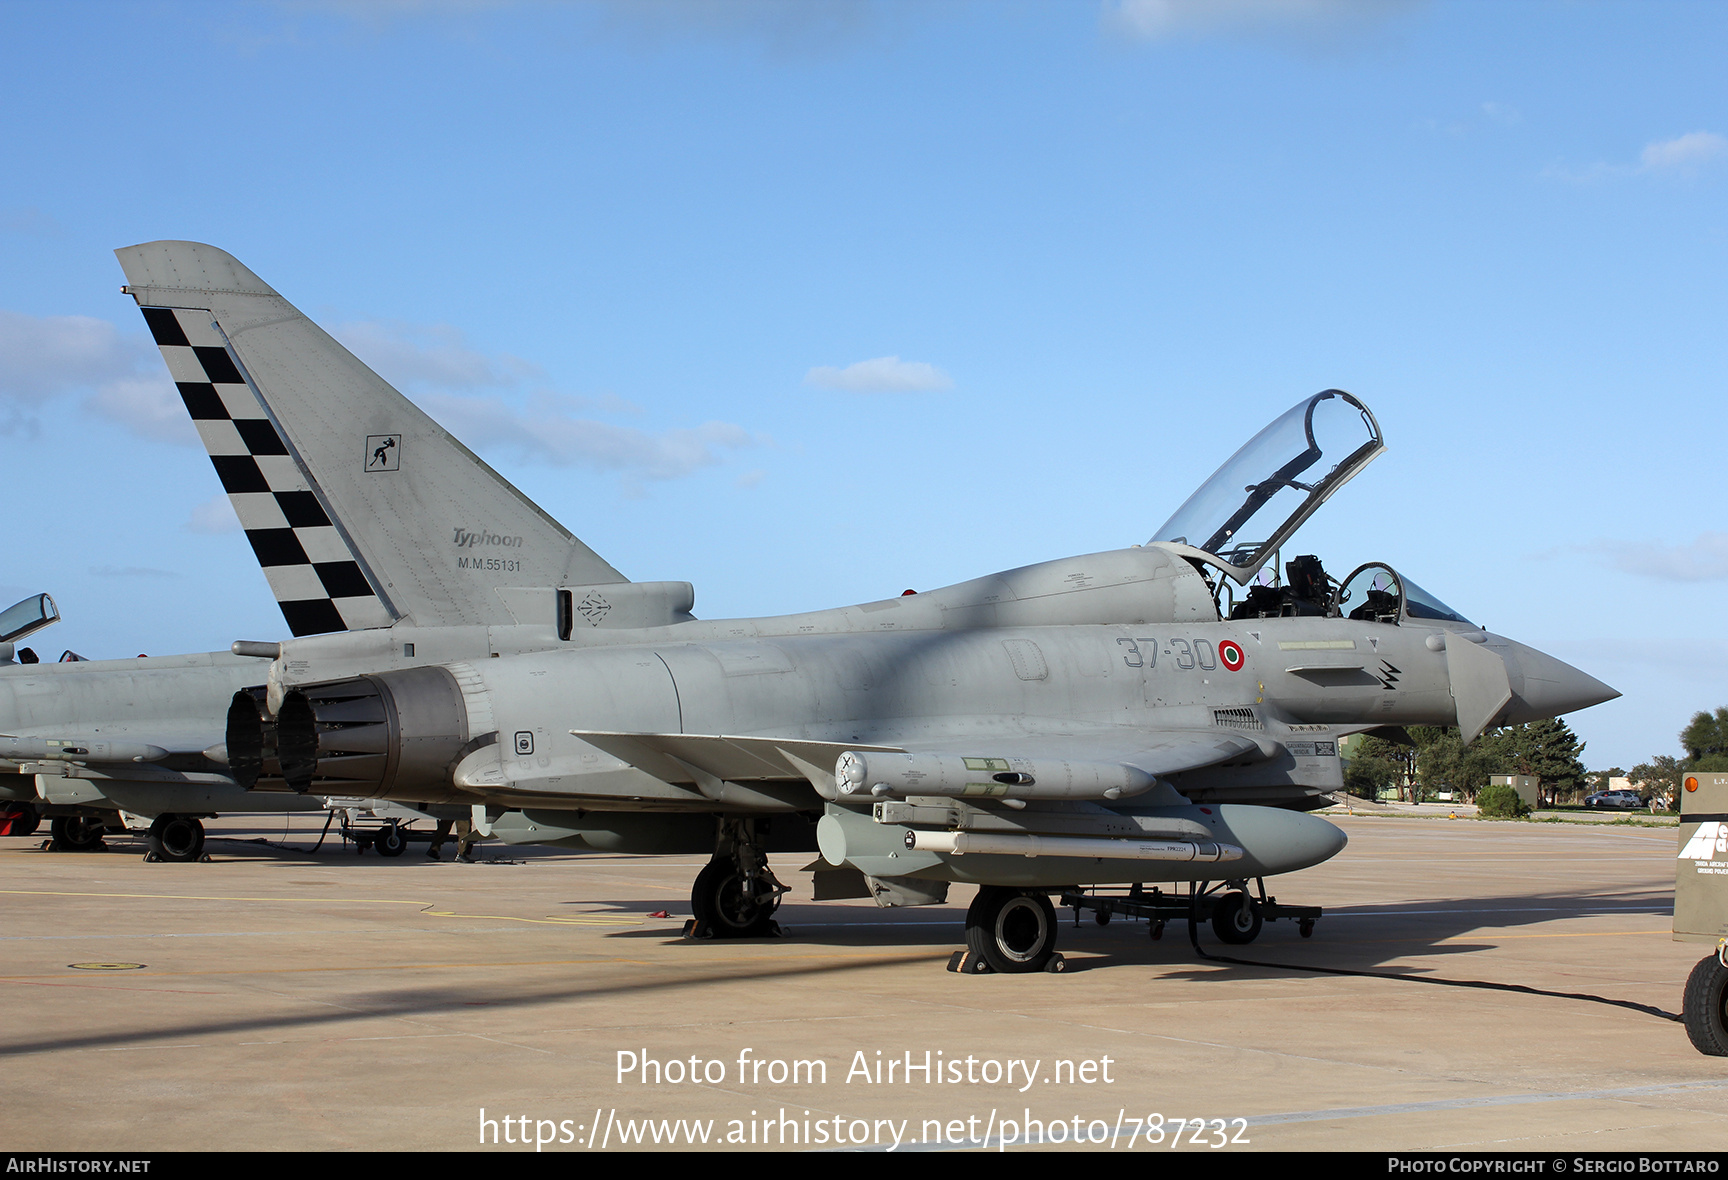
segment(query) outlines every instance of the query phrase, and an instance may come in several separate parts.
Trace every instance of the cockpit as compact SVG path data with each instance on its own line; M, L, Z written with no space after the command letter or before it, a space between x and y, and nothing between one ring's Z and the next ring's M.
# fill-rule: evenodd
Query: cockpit
M1150 542L1193 561L1213 586L1220 618L1237 619L1296 616L1340 617L1395 625L1411 619L1469 624L1468 620L1385 563L1362 564L1340 583L1327 575L1318 556L1298 555L1279 565L1282 545L1328 498L1385 450L1381 431L1371 411L1354 396L1334 388L1309 397L1270 423L1218 469L1153 536Z
M1476 625L1414 582L1382 562L1362 564L1339 584L1326 574L1317 555L1301 555L1284 564L1287 576L1281 584L1265 569L1238 599L1230 582L1219 579L1217 590L1220 617L1234 620L1297 616L1344 617L1357 621L1399 624L1410 620L1455 622L1469 626Z

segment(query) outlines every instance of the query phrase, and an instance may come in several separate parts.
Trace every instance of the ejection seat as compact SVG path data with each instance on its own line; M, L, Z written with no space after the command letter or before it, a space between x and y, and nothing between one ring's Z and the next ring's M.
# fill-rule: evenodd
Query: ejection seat
M1325 616L1330 614L1334 591L1318 557L1314 555L1303 555L1291 559L1286 565L1287 584L1279 586L1252 585L1244 600L1230 611L1231 620L1300 616Z

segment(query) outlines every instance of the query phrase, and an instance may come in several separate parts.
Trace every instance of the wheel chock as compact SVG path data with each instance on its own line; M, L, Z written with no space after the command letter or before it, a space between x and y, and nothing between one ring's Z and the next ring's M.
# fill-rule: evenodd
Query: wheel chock
M986 974L994 972L981 956L975 956L969 951L953 951L946 969L951 972L965 974Z

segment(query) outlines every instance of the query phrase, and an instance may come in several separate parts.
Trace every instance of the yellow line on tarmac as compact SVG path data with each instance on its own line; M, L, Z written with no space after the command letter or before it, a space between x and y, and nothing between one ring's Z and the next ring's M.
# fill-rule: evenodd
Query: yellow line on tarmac
M323 897L268 897L193 895L164 895L78 891L0 890L0 894L44 896L73 896L99 898L161 900L201 900L227 902L270 902L324 904L374 904L419 906L423 915L432 917L519 922L541 924L590 926L641 926L644 920L637 918L591 915L537 919L511 916L467 914L429 909L433 903L401 899Z
M313 903L337 901L378 904L425 905L429 903L398 899L315 897L270 897L191 895L167 895L78 891L0 890L0 894L10 895L66 896L131 899L164 900L198 900L240 902L309 902Z
M1657 935L1669 936L1672 932L1668 929L1654 930L1610 932L1591 932L1569 933L1496 935L1492 937L1502 940L1568 938L1591 938ZM1468 935L1457 935L1441 941L1464 940Z
M364 972L406 970L484 969L554 966L627 965L644 966L729 965L762 961L783 962L789 960L864 960L883 963L908 962L946 957L946 952L940 955L922 953L891 955L852 954L826 952L778 956L753 955L734 958L714 957L681 960L676 964L621 957L524 961L384 964L218 970L210 971L154 971L147 968L144 974L129 974L124 978L137 982L155 978L347 972ZM0 975L0 982L34 983L49 979L64 980L68 986L99 986L106 977L80 976L76 985L71 982L73 977Z
M618 917L595 916L591 917L553 917L538 919L511 916L466 914L444 911L426 910L422 915L431 917L505 921L541 924L591 926L639 926L644 923L641 919Z
M1328 940L1329 944L1342 945L1368 945L1419 942L1430 942L1437 946L1458 942L1510 941L1515 939L1592 938L1634 936L1671 935L1668 929L1639 931L1565 933L1549 934L1496 934L1491 927L1477 931L1434 940L1417 937L1367 940Z

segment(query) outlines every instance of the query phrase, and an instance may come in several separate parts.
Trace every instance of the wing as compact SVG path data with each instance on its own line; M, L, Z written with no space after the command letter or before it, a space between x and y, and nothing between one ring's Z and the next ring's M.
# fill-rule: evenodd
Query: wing
M1214 730L1164 731L1114 727L1090 734L1017 734L1000 738L956 737L897 746L765 737L572 731L573 735L664 783L694 783L701 792L717 799L725 784L805 779L826 799L853 798L860 803L872 796L943 795L1031 799L1110 800L1144 793L1164 776L1241 759L1261 760L1280 748L1247 735Z

